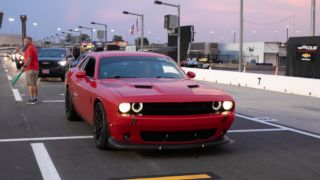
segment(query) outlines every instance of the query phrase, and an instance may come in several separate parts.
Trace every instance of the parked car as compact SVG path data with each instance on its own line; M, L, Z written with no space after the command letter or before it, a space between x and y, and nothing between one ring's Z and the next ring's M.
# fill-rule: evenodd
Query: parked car
M121 149L166 149L199 148L227 143L229 140L225 135L233 122L235 114L235 106L233 98L226 93L203 83L191 80L196 76L193 72L184 73L173 60L166 56L158 54L142 52L93 52L88 54L85 59L74 68L70 69L66 75L65 88L65 106L66 118L71 121L83 119L93 125L93 134L96 146L100 149L116 148Z
M71 52L67 49L63 48L42 48L39 53L38 55L39 59L39 77L41 78L54 77L60 77L63 82L65 78L65 74L68 69L69 63L73 61L73 57Z

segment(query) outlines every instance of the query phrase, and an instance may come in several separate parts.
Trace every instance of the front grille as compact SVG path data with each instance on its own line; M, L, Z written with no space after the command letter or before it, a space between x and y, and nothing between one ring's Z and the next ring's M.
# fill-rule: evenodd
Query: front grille
M185 103L144 103L143 105L143 109L140 114L147 115L190 115L203 114L207 114L214 113L214 111L212 108L212 102L189 102Z
M39 61L39 65L41 69L57 69L61 67L58 63L58 61Z
M203 140L208 139L214 136L214 134L216 131L216 129L209 129L208 130L204 130L184 131L167 131L169 132L159 131L154 132L152 131L142 131L141 133L141 137L143 141L148 142L183 142L188 141Z

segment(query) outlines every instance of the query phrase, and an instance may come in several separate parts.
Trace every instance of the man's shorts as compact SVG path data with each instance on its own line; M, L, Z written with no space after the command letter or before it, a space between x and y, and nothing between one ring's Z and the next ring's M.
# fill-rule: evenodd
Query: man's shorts
M34 70L27 70L25 71L26 73L26 81L28 86L36 86L37 84L38 75L38 71Z

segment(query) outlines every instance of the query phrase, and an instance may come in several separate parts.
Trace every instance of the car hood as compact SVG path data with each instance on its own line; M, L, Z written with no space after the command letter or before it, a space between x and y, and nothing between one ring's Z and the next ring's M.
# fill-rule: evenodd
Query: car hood
M101 83L105 88L111 88L126 98L131 97L136 97L140 98L145 97L161 99L161 97L169 97L172 101L183 100L183 101L188 100L193 101L202 99L207 101L209 97L220 97L224 99L227 97L231 98L228 94L221 90L214 88L211 86L196 81L185 79L157 79L132 78L128 79L116 79L102 80Z
M66 59L63 57L39 57L39 59L38 57L39 61L58 61Z

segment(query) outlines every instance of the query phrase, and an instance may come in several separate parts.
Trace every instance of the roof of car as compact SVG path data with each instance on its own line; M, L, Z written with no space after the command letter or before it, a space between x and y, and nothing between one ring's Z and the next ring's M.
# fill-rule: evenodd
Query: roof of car
M93 56L100 58L106 57L121 56L141 56L158 57L167 57L167 56L160 54L148 52L144 52L128 51L104 51L100 52L91 52L87 54Z

